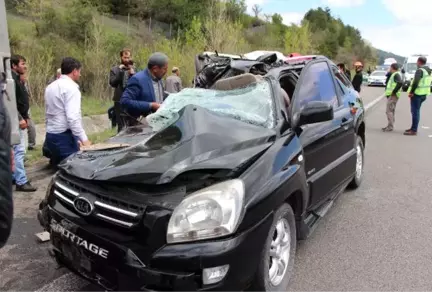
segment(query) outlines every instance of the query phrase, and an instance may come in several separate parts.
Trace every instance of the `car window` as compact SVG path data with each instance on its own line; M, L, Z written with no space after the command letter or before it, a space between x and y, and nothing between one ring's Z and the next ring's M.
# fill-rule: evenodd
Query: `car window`
M235 119L258 126L266 128L273 128L275 125L274 103L272 93L272 88L268 80L264 79L256 83L253 83L244 87L230 90L217 90L197 88L186 88L179 92L174 94L170 94L162 104L158 111L145 117L148 123L154 131L158 131L174 123L179 117L180 112L186 105L196 105L204 108L218 115Z
M372 72L370 76L374 76L379 77L386 76L387 72L385 71L376 71Z
M336 81L343 95L345 95L349 90L337 77L336 80Z
M336 77L338 79L348 88L352 87L352 85L348 78L347 78L345 74L341 73L337 67L336 66L332 66L332 70Z
M303 80L300 86L299 91L294 101L294 109L297 111L301 109L304 105L311 101L323 101L331 103L334 107L338 107L338 100L334 84L333 77L326 62L321 62L313 64L309 67L302 78Z

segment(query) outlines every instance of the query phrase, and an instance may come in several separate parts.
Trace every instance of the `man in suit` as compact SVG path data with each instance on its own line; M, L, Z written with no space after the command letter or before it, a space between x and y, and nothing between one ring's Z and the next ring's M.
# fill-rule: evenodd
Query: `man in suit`
M153 112L157 111L164 98L164 91L162 79L167 72L168 64L168 57L162 53L156 52L149 57L147 69L139 72L134 75L129 79L120 101L123 108L130 117L137 119L141 116L145 116Z

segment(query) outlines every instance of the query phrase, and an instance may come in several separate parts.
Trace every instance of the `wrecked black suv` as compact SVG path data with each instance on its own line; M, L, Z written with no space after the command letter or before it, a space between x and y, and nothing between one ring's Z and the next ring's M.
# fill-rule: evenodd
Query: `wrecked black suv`
M358 187L362 181L365 132L363 105L345 78L327 58L315 57L300 64L289 64L273 69L263 77L248 73L216 81L212 89L190 88L169 96L159 110L146 118L142 125L127 129L111 139L112 148L80 152L66 159L51 182L38 214L42 226L51 234L52 254L60 264L108 290L242 290L247 289L265 291L286 290L293 271L297 240L306 238L319 220L329 209L333 201L347 186ZM284 95L288 95L290 103L286 104Z

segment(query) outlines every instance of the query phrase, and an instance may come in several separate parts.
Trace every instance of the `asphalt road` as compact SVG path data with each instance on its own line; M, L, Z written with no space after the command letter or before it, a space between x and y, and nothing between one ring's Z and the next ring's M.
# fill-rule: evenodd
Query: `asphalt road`
M432 104L428 100L423 107L419 133L417 137L402 136L402 132L410 126L410 114L408 98L404 93L397 106L395 131L391 133L383 133L380 129L386 125L385 110L385 100L381 101L367 113L367 121L365 175L362 187L354 192L346 192L338 200L308 240L299 243L294 277L290 289L299 291L316 290L322 291L337 290L430 290L432 286L432 278L429 271L432 270L432 234L428 226L432 226L432 218L429 211L432 182L432 157L430 151L432 144ZM34 183L40 188L36 194L15 193L15 217L13 233L7 246L0 251L0 290L31 291L83 291L96 290L96 287L73 275L63 268L58 269L47 253L48 243L40 244L36 243L34 234L42 230L35 218L38 203L44 196L49 177ZM362 94L365 104L369 104L384 92L382 88L370 88L364 87Z

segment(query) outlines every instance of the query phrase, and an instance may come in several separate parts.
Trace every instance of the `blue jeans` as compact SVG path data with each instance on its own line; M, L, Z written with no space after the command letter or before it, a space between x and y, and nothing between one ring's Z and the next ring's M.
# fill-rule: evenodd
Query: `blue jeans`
M27 183L28 181L24 165L25 147L25 140L24 131L20 129L19 131L20 137L20 144L16 145L13 146L14 156L15 167L15 171L13 174L13 178L15 181L16 185L23 185Z
M420 119L420 109L422 104L426 99L426 95L418 96L420 95L414 95L411 99L410 103L411 103L412 123L411 130L415 132L417 132L418 126Z

